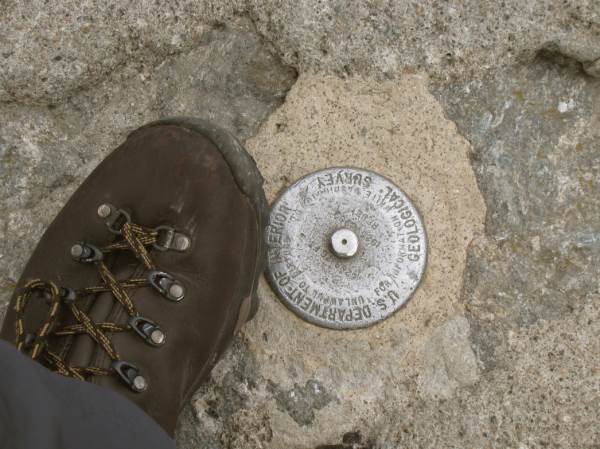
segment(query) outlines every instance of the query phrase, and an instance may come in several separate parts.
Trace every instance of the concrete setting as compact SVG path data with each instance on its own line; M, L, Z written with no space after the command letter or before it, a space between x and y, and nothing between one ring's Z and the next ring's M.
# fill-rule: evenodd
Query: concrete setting
M300 320L279 302L264 280L261 285L261 308L181 416L177 439L180 448L355 448L597 448L600 443L600 5L594 0L548 1L476 1L296 0L87 1L59 0L54 2L3 0L0 15L0 236L0 316L24 265L47 224L94 166L139 125L162 116L189 115L212 119L240 136L264 173L269 201L301 176L329 166L351 165L385 174L407 193L421 212L429 238L428 266L422 283L413 298L391 318L369 329L346 331L325 330Z

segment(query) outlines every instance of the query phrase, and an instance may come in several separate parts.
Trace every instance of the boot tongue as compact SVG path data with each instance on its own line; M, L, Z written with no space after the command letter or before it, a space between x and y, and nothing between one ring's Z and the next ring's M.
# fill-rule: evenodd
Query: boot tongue
M93 365L101 368L107 368L111 365L108 357L97 357L101 353L105 353L104 349L100 346L86 333L75 336L65 361L72 366L85 367L103 361L102 366L98 365ZM116 317L120 317L118 325L126 323L128 317L122 305L118 302L110 291L97 294L86 312L93 322L98 323L106 321L113 321ZM131 278L136 271L141 266L133 256L126 254L119 254L110 268L115 278L121 281Z

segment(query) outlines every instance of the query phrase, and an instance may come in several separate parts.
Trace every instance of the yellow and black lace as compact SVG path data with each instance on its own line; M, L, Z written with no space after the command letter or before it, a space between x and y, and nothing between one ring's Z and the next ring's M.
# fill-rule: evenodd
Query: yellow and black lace
M165 332L153 321L139 314L127 290L152 285L164 296L173 301L180 301L184 295L183 285L166 272L158 271L149 254L150 249L154 248L162 251L172 249L183 251L189 246L189 239L168 226L160 226L156 228L147 228L131 222L129 213L104 203L97 211L105 219L110 230L121 237L115 242L100 248L85 242L78 243L71 248L71 255L80 262L96 264L102 284L77 290L67 287L59 287L56 283L37 279L27 282L15 302L16 319L15 324L17 349L28 354L34 360L42 359L49 368L63 375L83 380L93 376L117 374L134 391L141 392L147 388L148 382L134 363L122 360L110 337L112 333L134 330L151 346L161 346L165 341ZM90 366L72 366L58 353L49 348L48 341L49 337L62 337L73 336L86 333L103 349L111 360L110 368ZM126 325L112 322L94 322L79 304L83 298L109 291L130 317ZM104 262L104 255L117 251L131 251L143 265L148 274L144 277L118 280ZM33 333L25 333L25 319L27 305L36 291L48 302L48 312L42 325ZM77 324L58 326L59 313L66 308L72 314Z

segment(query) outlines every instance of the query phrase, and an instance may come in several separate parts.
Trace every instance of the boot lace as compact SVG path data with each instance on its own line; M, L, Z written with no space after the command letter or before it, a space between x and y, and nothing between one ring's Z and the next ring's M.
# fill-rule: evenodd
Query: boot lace
M66 376L86 381L91 376L103 376L117 374L133 391L140 392L147 389L148 383L137 366L132 363L122 360L110 337L114 333L132 331L139 335L148 344L155 347L162 346L166 338L164 331L154 321L139 314L127 290L151 285L165 298L177 302L184 298L184 286L165 271L158 271L150 256L151 247L161 251L171 250L184 251L190 246L189 238L168 226L149 228L133 223L128 212L108 204L103 204L98 209L98 214L106 220L106 224L110 231L119 236L116 241L100 248L85 242L76 243L71 249L71 254L78 262L95 264L101 281L99 285L77 289L60 286L53 282L35 279L28 282L17 297L15 307L16 349L27 354L34 360L43 360L49 368ZM62 355L50 349L48 342L49 337L67 337L88 334L111 360L110 368L91 366L74 366L68 363ZM109 291L130 317L126 325L108 321L96 322L83 310L80 304L83 298ZM117 251L131 251L143 265L147 276L118 280L105 263L104 256ZM35 292L42 292L37 297L46 299L48 310L44 321L35 333L26 333L24 324L27 306ZM75 324L59 326L58 319L65 308L75 318Z

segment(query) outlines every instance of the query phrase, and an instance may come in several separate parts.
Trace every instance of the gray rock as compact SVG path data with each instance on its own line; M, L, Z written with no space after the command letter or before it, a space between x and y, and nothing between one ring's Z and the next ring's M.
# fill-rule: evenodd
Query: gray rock
M437 95L445 105L448 116L454 120L473 146L472 160L474 169L487 204L486 238L476 243L469 255L464 296L476 334L475 340L487 365L496 365L503 360L497 356L508 329L525 329L539 320L560 320L585 306L598 291L600 252L600 167L600 82L584 76L578 66L557 64L556 60L539 59L536 63L481 79L441 88Z
M453 397L457 389L476 383L479 379L479 373L478 360L471 347L469 322L464 316L458 316L446 322L446 323L438 329L421 351L421 356L423 360L423 369L419 384L420 389L424 397L428 396L434 399L449 399Z
M128 2L114 1L85 3L75 0L66 0L54 3L50 8L44 0L26 2L9 0L3 2L0 14L0 56L3 62L0 72L0 100L7 101L54 103L63 101L81 89L100 83L110 75L121 82L143 67L156 67L169 57L188 51L203 37L205 32L221 14L231 13L233 7L213 6L192 1L169 3L139 1ZM200 20L209 15L213 20L207 22Z
M275 1L251 0L248 10L261 31L269 40L276 42L286 61L304 71L314 69L332 71L342 76L350 74L366 74L381 78L394 77L405 71L424 72L444 80L456 75L469 76L494 68L511 65L517 60L531 60L539 50L553 45L582 62L592 61L600 57L599 37L600 5L596 2L572 2L557 4L551 2L510 0L501 3L476 0L460 0L426 2L365 1L355 2L350 6L343 0L306 0L285 4Z
M595 61L584 64L584 68L587 74L588 74L595 77L600 78L600 59L595 60Z
M219 363L219 369L213 372L213 381L200 388L192 402L179 419L176 437L178 447L182 449L237 447L263 447L272 443L277 444L277 436L273 442L274 437L268 412L256 406L255 395L260 393L261 387L265 382L256 358L243 338L239 338L233 344L224 360Z
M316 380L307 380L304 386L296 384L289 390L284 390L275 384L270 382L268 386L280 409L288 413L296 423L302 426L307 426L313 423L315 419L315 411L320 410L330 403L333 399L320 382Z
M469 252L462 297L470 324L473 347L484 368L484 380L460 400L466 416L479 407L479 418L469 422L450 411L458 405L444 404L444 413L453 413L449 420L470 446L489 445L535 447L593 447L600 435L594 423L600 419L597 403L600 380L597 357L599 324L600 228L600 82L586 76L577 62L554 54L546 54L531 64L492 73L488 76L452 85L438 85L435 91L449 116L473 146L472 164L487 206L486 235L472 244ZM445 436L449 429L436 432Z
M207 25L227 23L239 15L250 18L259 33L276 47L286 63L302 71L329 71L340 75L361 74L384 78L395 77L406 71L420 71L445 79L456 74L469 75L512 64L517 60L531 60L540 49L554 47L585 64L600 59L600 4L585 0L556 3L539 0L524 3L520 0L508 0L501 3L476 0L459 0L427 2L357 1L350 5L344 0L304 0L293 2L273 0L179 0L166 3L141 0L123 2L116 0L89 2L62 0L49 7L44 0L27 1L4 0L0 16L0 101L23 101L39 103L54 103L62 101L81 89L98 84L110 74L122 80L143 67L157 67L168 57L194 48L201 41Z

